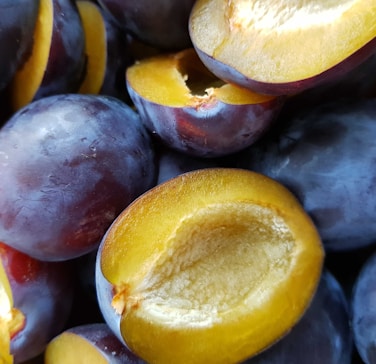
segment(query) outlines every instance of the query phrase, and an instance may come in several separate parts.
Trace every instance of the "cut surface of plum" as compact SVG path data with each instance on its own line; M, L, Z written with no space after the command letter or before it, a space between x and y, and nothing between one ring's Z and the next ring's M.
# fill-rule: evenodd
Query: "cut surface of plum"
M189 24L191 38L194 46L202 55L205 62L213 72L245 84L258 91L264 91L268 93L295 92L336 76L352 68L372 53L375 48L376 27L374 23L376 8L374 3L365 0L325 1L278 0L263 2L252 0L198 0L192 10Z

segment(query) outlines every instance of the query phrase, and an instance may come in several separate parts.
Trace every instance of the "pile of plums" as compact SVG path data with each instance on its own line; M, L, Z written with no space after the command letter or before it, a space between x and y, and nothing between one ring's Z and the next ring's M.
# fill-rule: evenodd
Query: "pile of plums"
M302 317L274 343L241 361L248 364L345 364L376 363L376 66L376 0L358 0L342 2L310 1L200 0L1 0L0 10L0 363L61 364L90 362L95 363L165 363L158 356L147 361L142 354L142 347L153 346L153 340L140 344L140 353L133 352L119 328L124 326L122 314L141 303L126 296L130 289L125 281L120 294L102 273L101 246L119 216L143 196L183 173L204 169L240 169L263 174L287 188L298 200L319 233L325 256L316 291ZM122 266L136 264L125 259L126 249L114 238L112 251L106 250L106 261L112 261L115 282ZM175 363L201 364L192 347L192 357L180 357ZM226 359L213 353L212 363L233 364L231 352ZM161 214L153 223L161 226L172 218ZM134 255L135 261L145 253L141 245ZM166 339L165 350L174 345L174 337ZM191 196L193 206L201 196ZM218 185L226 195L227 185ZM144 206L146 215L154 207ZM117 299L118 307L107 304ZM177 194L185 193L175 185Z

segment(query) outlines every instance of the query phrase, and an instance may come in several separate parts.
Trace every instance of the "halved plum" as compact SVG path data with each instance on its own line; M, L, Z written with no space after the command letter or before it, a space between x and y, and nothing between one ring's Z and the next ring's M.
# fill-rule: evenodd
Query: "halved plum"
M126 79L129 94L146 127L166 145L177 150L191 155L203 157L216 157L230 154L245 148L253 143L262 136L276 118L283 104L284 98L261 95L244 88L224 82L211 73L200 60L193 47L177 53L161 55L141 60L128 68L126 72Z
M262 175L245 170L226 168L214 168L185 173L158 185L144 194L122 212L107 232L99 248L96 269L98 298L107 323L134 353L149 363L237 363L263 350L282 336L299 320L309 305L317 287L321 274L323 255L321 240L312 222L294 196L280 184Z
M316 1L296 1L284 0L280 1L236 0L197 0L192 10L189 23L190 34L193 44L202 60L213 73L224 80L234 82L262 93L273 94L294 94L303 90L339 77L353 68L373 53L376 47L376 29L374 22L376 11L374 0Z
M87 0L79 0L76 2L80 15L85 35L85 47L87 59L85 75L78 91L79 93L90 94L102 94L116 97L125 101L129 99L126 90L124 76L125 68L131 64L132 59L128 45L127 39L123 31L97 3Z

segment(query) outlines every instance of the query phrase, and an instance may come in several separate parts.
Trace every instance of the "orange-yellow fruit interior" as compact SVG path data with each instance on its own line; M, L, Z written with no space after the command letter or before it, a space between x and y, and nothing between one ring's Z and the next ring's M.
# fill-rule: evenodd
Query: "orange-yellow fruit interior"
M49 342L46 348L44 356L44 364L108 364L107 360L100 350L94 346L91 342L77 334L66 331L62 333Z
M236 363L261 351L285 334L299 319L307 307L315 291L321 272L323 252L317 231L295 198L277 183L263 176L246 171L216 169L190 173L158 187L145 195L126 210L108 233L102 250L101 265L104 275L115 287L114 308L122 317L121 328L123 337L131 349L150 363Z
M53 0L40 0L39 12L34 33L34 41L31 55L16 73L10 86L12 110L17 110L26 105L32 101L41 84L47 67L50 51L53 29Z
M85 35L85 49L87 60L85 75L84 79L79 89L79 93L90 94L99 94L105 77L107 58L107 46L106 27L100 8L94 3L84 0L79 0L77 4Z
M352 0L336 1L274 0L265 2L254 0L198 0L193 9L190 20L190 34L196 47L218 60L234 68L247 77L254 80L267 83L287 83L307 79L323 72L338 64L376 37L376 6L367 0Z
M174 54L160 55L141 60L127 69L126 76L128 84L138 95L145 99L158 104L174 107L194 107L203 103L209 103L219 101L230 104L256 104L266 102L274 98L274 97L259 94L233 84L228 84L214 76L203 64L193 49L187 49Z

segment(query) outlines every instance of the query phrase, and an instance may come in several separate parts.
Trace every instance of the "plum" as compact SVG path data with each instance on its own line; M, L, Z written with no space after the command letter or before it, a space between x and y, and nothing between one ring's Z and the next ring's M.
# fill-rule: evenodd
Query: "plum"
M30 102L46 96L62 93L76 92L82 80L85 69L85 39L81 19L75 1L69 0L40 0L37 24L33 33L33 47L29 56L20 69L16 72L9 85L10 99L13 110L16 111Z
M11 337L10 348L14 363L20 363L35 357L43 352L48 342L63 330L68 321L73 301L73 279L71 267L67 262L42 262L32 258L0 242L0 258L6 274L8 278L13 299L13 306L24 318L24 322ZM1 313L4 308L2 300Z
M352 360L353 346L353 338L350 326L349 303L345 295L342 287L334 275L329 270L324 270L316 293L308 309L300 320L284 338L260 354L246 361L246 364L279 364L283 363L296 364L350 364Z
M138 358L125 347L116 337L110 329L105 323L90 323L92 324L81 325L72 327L66 330L54 338L48 345L45 352L44 359L44 364L67 364L88 363L105 364L103 363L120 364L145 364L145 362Z
M310 108L280 122L276 128L258 143L250 147L239 160L239 166L263 173L287 186L298 198L317 226L327 251L341 251L364 247L376 242L375 208L376 202L376 175L375 162L376 146L375 142L376 132L376 99L358 99L352 100L344 99L334 102L325 103L314 108Z
M2 0L0 6L0 90L3 90L8 84L15 73L23 64L30 54L34 41L33 37L34 29L36 25L39 7L39 0Z
M371 364L376 362L376 309L375 304L376 282L376 253L374 250L365 262L361 269L355 282L353 292L351 304L352 314L351 319L354 338L356 349L365 364Z
M66 94L42 98L28 105L12 116L0 130L0 240L13 247L41 260L60 260L71 259L92 251L98 246L103 234L116 216L135 198L155 184L156 172L154 157L154 148L149 135L140 122L137 114L126 104L116 98L96 95Z
M139 113L142 121L151 133L169 147L187 154L200 157L218 157L234 153L249 146L261 137L269 128L275 120L284 102L284 98L261 95L232 84L225 83L210 72L202 63L192 47L179 52L160 55L144 59L130 66L126 71L126 83L130 97Z
M374 6L370 14L369 0L358 0L341 2L331 1L280 1L264 2L256 0L196 0L190 15L189 29L192 42L202 60L212 72L222 79L247 87L257 92L276 95L295 94L309 88L340 78L374 53L376 44L376 30L373 26L373 19L376 14Z
M152 2L145 0L138 0L137 2L129 0L98 0L99 3L110 13L120 26L137 38L144 42L160 48L172 50L175 49L183 49L191 45L188 29L188 21L189 15L195 0L156 0Z
M311 220L294 196L279 183L260 174L233 168L207 168L184 173L156 186L139 197L120 214L107 231L98 250L96 269L96 282L98 298L104 319L119 339L137 355L149 363L237 363L269 346L290 330L306 310L316 290L321 274L323 258L323 249L319 235Z

